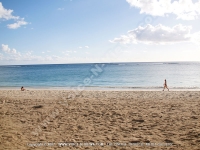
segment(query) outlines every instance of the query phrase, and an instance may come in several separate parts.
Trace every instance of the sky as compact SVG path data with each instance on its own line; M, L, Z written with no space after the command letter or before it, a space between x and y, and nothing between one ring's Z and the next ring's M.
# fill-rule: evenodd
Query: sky
M150 0L146 1L142 0L50 0L36 0L32 1L22 0L0 0L0 65L38 64L54 64L77 63L93 63L116 62L154 62L177 61L200 61L200 0Z

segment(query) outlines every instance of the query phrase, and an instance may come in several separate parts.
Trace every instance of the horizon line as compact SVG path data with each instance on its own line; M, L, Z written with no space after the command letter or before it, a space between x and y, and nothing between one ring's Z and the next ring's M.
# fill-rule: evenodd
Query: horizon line
M21 65L19 66L28 65L66 65L81 64L108 64L123 63L178 63L182 62L180 63L189 62L196 62L200 63L200 61L155 61L149 62L151 61L144 62L146 61L142 62L138 62L137 61L133 62L90 62L86 63L88 62L80 63L54 63L50 64L52 63L46 64L48 63L44 64L46 63L42 64L20 64L6 65L1 65L0 63L0 66L16 66Z

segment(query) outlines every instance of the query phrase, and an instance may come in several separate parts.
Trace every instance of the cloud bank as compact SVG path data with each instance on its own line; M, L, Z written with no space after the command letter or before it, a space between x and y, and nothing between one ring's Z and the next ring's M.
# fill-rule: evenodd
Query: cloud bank
M171 0L147 0L149 1L143 0L125 0L133 7L135 7L140 9L140 13L144 13L149 14L153 16L164 16L168 14L175 14L177 17L177 19L188 20L193 20L198 18L200 14L200 1L197 1L196 3L191 0L175 0L177 1Z
M0 60L7 61L58 61L63 60L63 61L67 59L69 57L63 56L62 57L53 55L51 56L48 55L44 56L38 56L33 54L32 51L30 51L23 53L18 52L17 50L13 48L12 50L8 45L4 44L2 44L0 48L0 52L3 52L1 53L0 54Z
M0 19L7 20L13 20L16 22L12 24L8 24L7 27L10 29L16 29L22 26L22 25L26 25L28 24L25 20L24 22L24 18L20 18L19 16L14 16L12 15L13 11L14 10L6 9L4 8L1 2L0 3Z
M2 44L1 49L2 47L2 51L4 51L6 53L13 54L17 54L17 53L16 49L12 48L14 49L10 49L8 45L6 45Z
M198 33L191 34L190 32L192 28L191 26L184 26L180 24L173 27L172 28L164 26L160 24L156 26L153 26L149 24L147 26L143 27L139 26L139 27L133 30L130 31L129 30L127 35L122 35L122 36L118 38L114 38L114 40L110 40L110 42L114 43L118 43L127 44L132 43L155 44L171 44L179 42L189 42L191 41L196 42L194 41L198 42L198 38L200 37L200 32Z
M13 48L12 50L8 45L2 44L0 49L3 53L1 54L0 52L0 60L7 61L32 61L30 60L38 61L49 60L53 60L53 57L52 57L46 56L48 57L37 56L33 55L31 51L21 54L20 52L17 52L17 50Z

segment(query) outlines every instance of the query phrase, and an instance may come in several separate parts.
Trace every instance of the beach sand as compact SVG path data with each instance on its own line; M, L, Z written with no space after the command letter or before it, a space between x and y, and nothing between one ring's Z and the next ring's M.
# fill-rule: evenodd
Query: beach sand
M27 91L11 90L0 90L0 149L4 150L9 149L19 149L21 150L32 149L118 149L122 150L129 149L168 149L172 150L181 149L187 150L192 149L200 149L200 91L137 91L83 91L74 98L69 96L72 92L68 90L31 90ZM76 146L71 146L76 143Z

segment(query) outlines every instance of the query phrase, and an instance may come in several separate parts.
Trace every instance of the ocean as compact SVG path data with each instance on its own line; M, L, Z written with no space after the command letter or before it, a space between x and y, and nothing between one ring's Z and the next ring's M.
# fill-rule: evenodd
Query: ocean
M63 88L65 89L78 87L103 88L125 88L133 89L137 88L148 89L158 89L163 87L164 79L166 79L169 88L174 89L200 89L200 62L164 62L138 63L111 63L83 64L71 64L29 65L20 65L4 66L0 66L0 87L3 88L8 87L6 88L13 87L20 88L21 86L35 88Z

